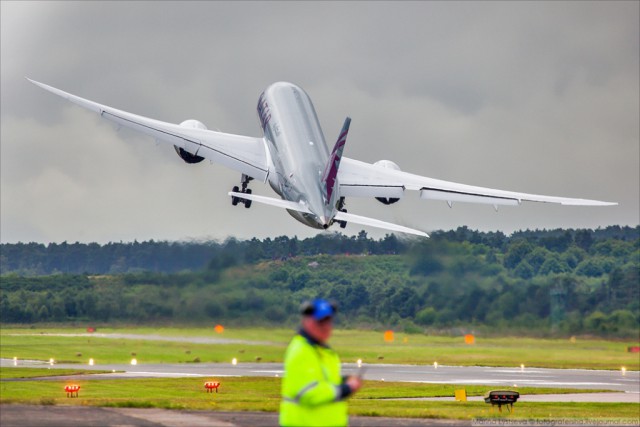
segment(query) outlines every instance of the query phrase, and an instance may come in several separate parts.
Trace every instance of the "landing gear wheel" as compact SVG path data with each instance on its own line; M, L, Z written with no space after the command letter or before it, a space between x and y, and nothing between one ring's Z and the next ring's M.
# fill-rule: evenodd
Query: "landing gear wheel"
M345 227L346 229L347 221L338 221L339 223L340 228L344 229ZM342 212L347 213L347 210L343 208L339 210Z
M344 213L348 213L345 207L345 197L340 197L336 205L337 210ZM342 229L346 228L347 222L338 220L339 221L336 221Z
M234 193L247 194L252 194L252 190L247 188L249 182L254 179L246 174L242 174L241 180L241 184L242 188L238 187L239 186L234 186L232 190ZM239 203L244 204L245 208L251 208L252 200L245 199L239 196L232 196L232 205L235 206Z
M235 206L236 206L240 200L238 197L234 196L231 197L232 205ZM234 193L238 193L239 192L239 188L238 186L234 186L232 190Z
M243 202L247 209L251 207L252 201L253 200L247 199L243 200ZM252 194L252 190L251 189L247 189L245 192L245 194Z

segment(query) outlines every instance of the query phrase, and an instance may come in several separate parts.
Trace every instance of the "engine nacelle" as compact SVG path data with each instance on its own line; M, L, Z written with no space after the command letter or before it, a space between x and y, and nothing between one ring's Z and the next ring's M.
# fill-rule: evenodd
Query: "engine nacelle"
M198 129L207 130L207 127L201 122L197 120L193 119L188 119L190 120L186 120L181 123L180 122L180 126L188 128L194 128Z
M392 169L399 171L401 170L399 166L395 163L389 160L381 160L374 163L374 165L379 167ZM376 197L376 200L386 205L390 205L399 201L399 198L383 197Z
M176 152L186 163L191 164L195 164L200 162L204 160L204 158L200 156L192 154L184 149L180 147L173 145ZM186 120L181 123L180 122L180 126L188 128L192 128L204 130L207 130L207 127L201 122L197 120L191 119L190 120Z

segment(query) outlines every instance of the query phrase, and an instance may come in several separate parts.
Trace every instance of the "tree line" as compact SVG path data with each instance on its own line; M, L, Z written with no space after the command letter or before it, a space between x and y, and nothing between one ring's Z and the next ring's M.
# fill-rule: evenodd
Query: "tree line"
M297 320L297 307L302 300L318 296L334 299L340 307L339 323L345 326L395 327L414 332L456 328L516 331L539 334L593 334L605 336L637 336L640 319L640 228L618 227L596 230L522 231L507 237L501 233L482 233L462 227L456 230L432 233L431 240L402 240L392 235L376 241L362 232L354 237L322 234L310 239L279 237L275 239L197 243L192 244L203 251L200 268L189 268L173 264L169 273L158 269L159 261L152 262L153 268L143 269L138 262L120 263L125 272L110 275L111 267L103 265L103 270L36 275L29 263L16 261L2 247L3 273L0 277L0 320L4 323L21 323L70 321L94 323L119 322L143 323L158 322L197 323L220 322L239 324L269 323L294 325ZM188 243L149 242L105 245L111 251L120 244L133 252L133 248L147 249L136 259L153 258L152 248L164 247L160 253ZM21 250L31 247L41 254L44 247L26 243ZM67 256L68 266L87 266ZM198 253L194 248L180 248L183 253ZM77 254L81 252L82 244L73 244L73 250ZM5 273L8 264L20 267ZM88 252L99 253L93 245ZM40 257L40 267L48 264ZM56 271L64 271L59 263Z
M281 236L274 238L243 240L229 238L224 241L186 242L151 241L141 242L112 242L102 245L95 243L0 243L0 274L14 273L25 276L34 276L64 273L79 274L115 274L141 272L159 272L170 273L201 270L206 267L212 259L219 259L223 264L236 263L251 263L263 260L273 260L302 255L337 254L405 254L413 245L414 239L406 240L390 234L379 240L370 239L364 230L357 235L349 237L338 233L320 233L314 237L300 240L296 237ZM533 245L556 253L565 252L571 245L588 252L593 244L604 240L631 241L638 239L639 228L611 226L604 229L590 230L586 229L518 231L509 236L501 232L479 232L461 226L456 230L432 232L432 241L466 242L483 245L500 252L514 241L525 240Z
M110 243L103 245L95 243L51 243L47 245L40 243L8 243L0 244L0 272L4 274L13 273L26 276L33 276L63 273L88 274L117 274L147 271L171 273L204 269L212 259L221 258L223 263L239 263L278 259L301 255L353 253L365 252L375 254L397 253L406 247L393 234L377 241L367 237L363 230L358 236L348 237L338 233L328 233L301 240L296 237L283 236L261 240L255 239L242 241L234 238L229 238L222 242L213 241L199 242L170 242L166 241L128 242Z

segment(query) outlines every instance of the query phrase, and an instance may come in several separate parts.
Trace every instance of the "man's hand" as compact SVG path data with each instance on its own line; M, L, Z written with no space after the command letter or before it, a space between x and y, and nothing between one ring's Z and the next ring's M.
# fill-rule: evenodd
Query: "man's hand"
M363 379L358 376L350 376L346 379L345 383L350 387L352 394L358 391L362 386L362 380Z

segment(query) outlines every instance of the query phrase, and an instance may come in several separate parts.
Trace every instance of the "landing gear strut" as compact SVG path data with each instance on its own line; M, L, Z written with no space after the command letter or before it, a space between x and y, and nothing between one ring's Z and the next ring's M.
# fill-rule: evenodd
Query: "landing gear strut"
M347 211L345 207L344 209L345 203L345 198L341 196L336 206L338 211L342 212L347 213ZM336 221L342 229L346 228L347 222L345 221L340 220Z
M252 190L248 188L247 189L249 182L254 179L245 174L242 174L241 181L241 190L238 186L234 186L232 190L235 193L252 194ZM241 197L232 196L231 199L232 205L235 206L239 203L243 203L246 208L251 208L252 200L240 198Z

